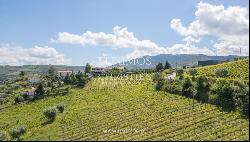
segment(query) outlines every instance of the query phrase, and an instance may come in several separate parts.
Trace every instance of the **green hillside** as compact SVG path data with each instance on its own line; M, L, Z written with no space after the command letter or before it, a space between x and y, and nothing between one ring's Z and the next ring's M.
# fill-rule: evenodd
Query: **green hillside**
M227 78L230 79L239 79L248 80L249 76L249 59L242 59L244 60L233 61L225 63L210 66L200 67L196 68L198 72L196 73L199 75L205 75L209 77L215 77L215 70L220 68L224 68L228 70L228 74Z
M72 89L68 95L62 96L50 97L30 103L13 106L0 110L0 129L7 131L18 123L19 125L24 124L28 126L28 131L24 136L24 140L249 140L249 121L240 117L237 113L227 113L210 104L202 104L195 101L193 109L193 100L181 96L175 95L160 91L155 92L151 81L143 81L135 84L124 79L117 82L110 78L95 78L83 89ZM63 103L66 105L63 113L58 114L55 121L50 124L45 124L46 120L42 113L45 108L49 106L53 106L59 103Z

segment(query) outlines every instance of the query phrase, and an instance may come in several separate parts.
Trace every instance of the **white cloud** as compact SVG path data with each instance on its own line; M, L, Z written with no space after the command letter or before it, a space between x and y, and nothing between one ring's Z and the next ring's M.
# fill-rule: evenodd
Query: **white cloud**
M59 53L58 51L53 48L45 46L46 47L42 47L36 46L32 48L26 48L14 46L7 44L0 44L0 65L46 65L50 64L57 65L61 65L70 63L71 61L70 59L66 59L63 54Z
M171 28L178 32L181 35L187 38L183 39L189 42L196 41L194 40L203 36L209 35L218 39L214 43L213 47L214 47L218 55L227 55L232 54L239 55L240 47L242 50L242 55L248 55L249 53L249 9L247 8L237 6L233 6L226 8L222 5L212 5L204 2L200 2L197 6L197 10L194 15L196 16L194 21L190 23L188 27L184 27L180 19L173 19L171 22Z
M186 53L183 51L191 50L187 52L190 53L195 54L195 52L198 48L190 44L194 42L198 42L198 40L196 39L188 38L184 41L188 43L189 44L179 44L180 46L166 47L162 47L153 42L149 40L140 40L136 37L135 36L133 32L129 32L127 28L123 28L116 25L113 29L113 33L105 33L101 32L95 33L88 31L82 34L83 35L78 35L65 32L62 32L58 34L56 39L51 39L52 42L61 43L75 44L79 44L83 46L87 45L96 46L103 46L115 48L115 49L120 48L129 48L133 49L133 51L125 56L128 58L133 58L140 57L146 55L168 54L173 54ZM206 48L200 48L199 51L205 54L211 54L211 52L206 52L209 50ZM179 49L176 47L180 47Z
M130 48L134 50L125 56L128 58L132 58L139 57L145 55L168 54L187 54L226 55L232 54L239 55L239 49L242 48L242 55L248 55L249 53L248 47L249 41L249 21L248 14L249 16L248 8L245 8L237 6L225 8L222 4L217 6L206 3L201 2L197 4L197 9L195 13L195 20L186 27L182 24L181 19L173 19L170 24L170 27L176 31L182 36L184 37L182 41L183 43L176 44L170 47L163 47L150 40L141 40L136 37L133 32L128 31L127 27L114 26L112 33L96 32L96 33L88 31L80 35L64 32L59 32L55 39L51 39L52 42L60 43L77 44L84 46L88 45L93 46L99 46L112 47L113 49L126 48ZM210 48L204 47L197 47L196 44L200 42L203 36L211 36L215 39L213 43L209 42L214 45Z

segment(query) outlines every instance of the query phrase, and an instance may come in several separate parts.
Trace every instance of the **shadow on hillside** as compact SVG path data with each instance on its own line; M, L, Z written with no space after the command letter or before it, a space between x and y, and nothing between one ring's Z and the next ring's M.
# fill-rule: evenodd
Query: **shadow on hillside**
M41 125L44 126L51 124L55 121L53 120L49 120L47 121L42 123Z

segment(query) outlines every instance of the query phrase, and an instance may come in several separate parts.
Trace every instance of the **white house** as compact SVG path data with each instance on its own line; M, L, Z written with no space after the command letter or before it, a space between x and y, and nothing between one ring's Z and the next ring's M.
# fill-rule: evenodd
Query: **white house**
M170 80L174 80L177 74L175 73L177 72L173 72L171 75L167 76L167 79Z

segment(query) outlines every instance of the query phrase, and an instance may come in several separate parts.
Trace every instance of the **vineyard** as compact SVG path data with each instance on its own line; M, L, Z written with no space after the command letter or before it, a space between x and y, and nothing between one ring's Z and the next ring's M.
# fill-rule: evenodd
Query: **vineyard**
M151 77L145 74L140 78L116 78L118 77L95 78L90 81L84 89L79 89L75 88L71 89L70 94L65 96L58 96L42 100L32 103L8 108L1 110L0 121L0 128L6 130L12 127L16 123L28 125L28 133L24 136L24 140L249 140L249 124L248 120L242 118L236 113L227 113L220 110L215 106L208 104L202 104L184 97L163 92L155 92L152 83L149 79ZM46 106L54 105L62 101L66 105L65 112L56 118L55 122L51 124L44 124L44 118L41 113Z
M228 70L228 74L227 78L230 79L237 79L248 80L249 76L249 59L244 59L242 60L234 61L226 63L219 64L210 66L196 68L198 72L197 74L200 75L205 75L211 77L215 77L215 70L220 68L224 68Z

